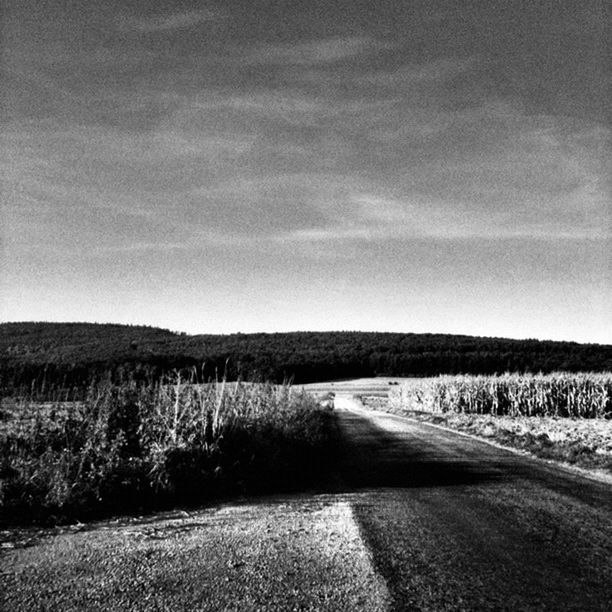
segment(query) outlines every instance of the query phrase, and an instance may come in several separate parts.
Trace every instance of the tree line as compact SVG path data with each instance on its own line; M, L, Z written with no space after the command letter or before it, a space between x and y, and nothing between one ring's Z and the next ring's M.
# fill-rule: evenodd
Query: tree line
M220 378L302 383L365 376L434 376L440 374L487 374L509 372L612 371L612 346L607 345L465 336L459 335L368 332L309 332L233 334L227 335L189 335L152 327L85 323L0 323L0 388L4 394L27 385L65 387L81 386L103 377L155 380L165 373L183 370L201 381Z

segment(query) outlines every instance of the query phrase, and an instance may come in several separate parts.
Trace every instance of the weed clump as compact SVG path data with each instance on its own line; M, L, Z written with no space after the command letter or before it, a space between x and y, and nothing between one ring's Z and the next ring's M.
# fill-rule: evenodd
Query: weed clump
M321 409L313 398L286 385L216 382L208 384L189 384L176 374L173 378L147 384L128 382L121 384L105 383L92 385L82 401L39 404L24 399L3 410L11 415L0 422L0 523L51 523L96 517L118 512L142 511L187 504L197 504L218 496L293 489L315 483L322 478L332 462L336 430L332 411Z

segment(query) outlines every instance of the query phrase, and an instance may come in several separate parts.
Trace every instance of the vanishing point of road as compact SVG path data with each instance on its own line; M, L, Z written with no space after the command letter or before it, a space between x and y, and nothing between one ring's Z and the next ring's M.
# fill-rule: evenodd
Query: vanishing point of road
M196 511L111 521L44 532L31 530L0 532L0 610L10 610L413 610L432 611L457 610L612 610L612 485L446 430L388 414L364 410L350 396L337 395L336 406L344 441L338 475L332 491L242 500Z

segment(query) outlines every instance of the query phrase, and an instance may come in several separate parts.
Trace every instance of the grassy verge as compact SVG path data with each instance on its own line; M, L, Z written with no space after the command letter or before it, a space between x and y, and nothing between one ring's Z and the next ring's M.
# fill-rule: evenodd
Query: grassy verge
M411 410L379 397L360 397L365 406L374 409L387 411L430 423L436 424L498 442L503 445L526 451L541 458L556 460L587 469L600 469L612 474L612 421L604 419L585 419L538 416L504 416Z
M141 511L201 503L215 497L278 490L290 490L314 484L324 478L332 462L337 432L333 412L320 407L312 397L285 386L247 383L198 385L183 384L179 378L171 383L104 385L92 386L84 400L79 402L38 404L22 400L3 405L0 412L0 523L58 523L73 520L82 520L122 512Z

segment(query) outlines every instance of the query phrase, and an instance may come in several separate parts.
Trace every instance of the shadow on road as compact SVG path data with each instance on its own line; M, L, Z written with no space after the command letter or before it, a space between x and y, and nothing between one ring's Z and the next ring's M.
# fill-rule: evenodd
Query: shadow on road
M446 449L432 445L429 441L392 432L378 427L369 420L350 412L339 413L339 418L343 441L339 465L340 479L347 489L390 487L428 487L462 485L511 479L513 475L508 469L512 463L511 455L507 460L482 461L481 456L473 459L451 453Z
M459 436L453 432L447 432L424 425L405 421L398 432L379 427L370 419L350 411L338 411L337 416L342 439L337 478L346 493L354 489L440 487L494 483L509 483L524 480L596 507L612 508L609 484L588 479L545 462L491 446L481 441Z

